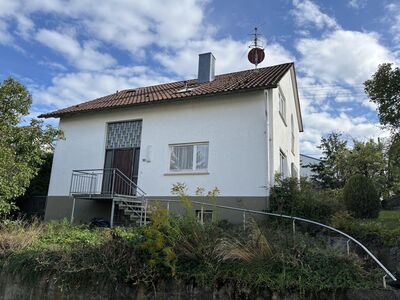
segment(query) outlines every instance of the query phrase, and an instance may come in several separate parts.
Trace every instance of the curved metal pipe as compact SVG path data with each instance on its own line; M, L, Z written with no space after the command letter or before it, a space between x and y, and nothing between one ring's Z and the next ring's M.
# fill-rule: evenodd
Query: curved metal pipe
M346 237L351 240L358 245L378 264L393 281L397 281L396 277L367 249L363 244L351 236L335 228L325 224L303 218L280 214L264 212L255 210L239 208L228 206L215 204L211 204L197 201L190 201L195 204L203 205L233 210L244 212L254 213L255 214L268 215L272 216L285 218L304 222L320 226L328 229ZM179 202L180 204L180 200L171 200L161 199L155 201Z

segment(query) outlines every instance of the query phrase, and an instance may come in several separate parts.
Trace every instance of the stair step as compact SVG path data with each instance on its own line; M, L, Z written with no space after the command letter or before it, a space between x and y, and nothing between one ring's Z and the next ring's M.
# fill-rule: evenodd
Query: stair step
M145 207L141 204L136 205L126 204L120 204L117 206L121 209L130 208L135 209L137 208L140 209Z

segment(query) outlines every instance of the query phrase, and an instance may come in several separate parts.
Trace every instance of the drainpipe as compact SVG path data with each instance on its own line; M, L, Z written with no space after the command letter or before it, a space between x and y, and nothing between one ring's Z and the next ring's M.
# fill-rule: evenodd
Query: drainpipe
M274 176L273 152L272 144L273 138L273 127L271 119L273 115L272 104L272 98L273 90L269 89L265 91L266 103L265 109L266 113L266 144L267 154L266 152L267 160L267 169L266 180L267 178L266 186L268 193L268 197L269 195L270 189L273 184Z

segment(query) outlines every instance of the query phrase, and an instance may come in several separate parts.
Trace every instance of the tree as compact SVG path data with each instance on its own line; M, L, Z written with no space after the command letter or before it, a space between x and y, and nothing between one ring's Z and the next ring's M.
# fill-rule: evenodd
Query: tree
M344 188L343 194L344 202L347 208L354 217L361 218L377 218L379 214L380 206L380 202L379 197L373 183L371 179L360 174L358 174L350 177L346 184Z
M379 195L387 191L387 160L385 156L384 145L381 141L376 142L372 139L366 142L362 142L354 140L354 145L352 150L347 153L344 166L346 180L352 176L358 174L362 175L372 180Z
M390 145L388 152L388 186L390 190L391 191L395 194L400 195L400 134L398 134L393 136Z
M325 138L324 136L321 140L321 144L318 148L322 150L323 156L321 159L320 163L309 166L315 174L312 178L324 188L329 188L334 189L343 187L345 183L345 173L344 169L345 163L345 158L348 152L347 146L347 142L341 139L341 134L337 133L331 133Z
M14 200L23 194L29 185L30 181L36 174L44 158L44 149L51 146L55 139L61 136L61 132L50 126L44 126L43 122L35 119L31 120L28 126L20 126L24 116L28 116L32 101L31 96L24 86L12 78L8 78L0 84L0 217L6 215L15 207Z
M373 103L377 104L380 123L395 132L400 132L400 67L392 68L392 64L387 63L379 66L378 69L371 79L364 82L365 90Z

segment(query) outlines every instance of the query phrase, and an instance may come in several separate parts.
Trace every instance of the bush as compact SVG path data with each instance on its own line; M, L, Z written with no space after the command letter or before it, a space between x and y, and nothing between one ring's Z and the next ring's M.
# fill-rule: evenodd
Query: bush
M271 188L270 201L270 205L271 211L282 214L286 214L294 216L303 217L328 223L335 212L341 209L341 190L322 189L303 178L299 181L295 178L285 178L277 177L275 186Z
M378 194L376 190L372 181L368 178L362 175L352 175L347 182L344 188L344 202L348 211L356 218L377 218L379 214L380 206L380 202Z

